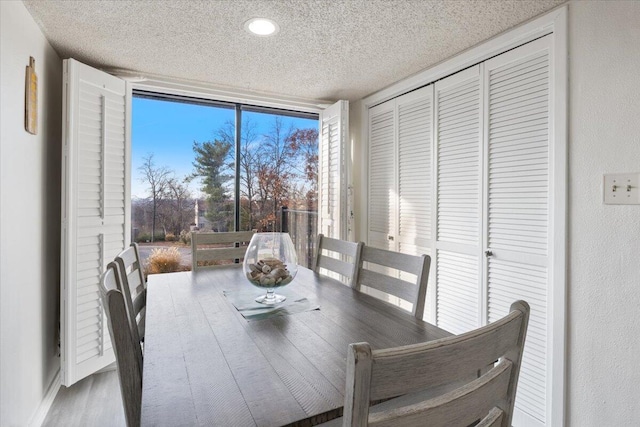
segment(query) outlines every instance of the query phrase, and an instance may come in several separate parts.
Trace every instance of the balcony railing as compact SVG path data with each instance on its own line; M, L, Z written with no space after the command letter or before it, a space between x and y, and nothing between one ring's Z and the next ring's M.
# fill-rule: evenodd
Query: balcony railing
M297 210L288 209L287 207L280 208L280 218L279 225L280 231L289 233L296 249L299 264L311 268L316 244L317 232L317 211Z

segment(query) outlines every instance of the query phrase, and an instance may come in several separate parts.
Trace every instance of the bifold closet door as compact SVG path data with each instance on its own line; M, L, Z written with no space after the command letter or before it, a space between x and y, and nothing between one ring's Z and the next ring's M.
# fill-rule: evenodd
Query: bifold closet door
M396 221L398 226L395 233L396 251L413 255L431 255L431 203L432 181L432 140L433 86L430 85L396 98L397 124L398 179ZM431 300L435 294L433 285L427 287L427 302L425 306L425 319L430 319ZM407 273L400 273L401 278L414 282L416 277Z
M414 255L430 254L431 250L432 134L433 86L429 85L369 109L369 133L370 137L369 156L369 216L368 245ZM411 310L411 303L389 296L388 301ZM401 272L399 276L408 281L415 281L417 277ZM384 268L385 274L396 275L397 271ZM429 304L425 312L429 317ZM378 265L374 269L382 269Z
M368 244L379 248L395 250L395 236L396 186L396 122L395 101L390 101L369 109L369 180L368 203Z
M437 325L455 334L463 333L481 325L480 297L481 293L481 256L482 184L481 168L482 126L480 66L475 66L435 83L436 194L437 201L434 207L436 223L435 263L436 271L435 276L436 296L435 305Z
M507 313L511 303L518 299L526 300L532 306L518 387L514 425L523 426L546 425L547 391L551 389L548 385L548 334L550 319L548 309L550 218L550 48L551 35L508 52L486 62L484 81L487 92L486 103L487 115L486 140L488 145L487 156L487 250L490 255L486 258L487 284L487 321L493 322Z

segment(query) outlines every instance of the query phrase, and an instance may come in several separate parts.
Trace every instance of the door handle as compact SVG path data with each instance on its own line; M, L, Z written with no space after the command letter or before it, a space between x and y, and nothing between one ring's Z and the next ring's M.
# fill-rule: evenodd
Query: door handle
M487 250L484 252L486 257L490 257L493 256L493 252L491 250Z
M390 235L387 236L387 237L389 241L394 241L394 236Z

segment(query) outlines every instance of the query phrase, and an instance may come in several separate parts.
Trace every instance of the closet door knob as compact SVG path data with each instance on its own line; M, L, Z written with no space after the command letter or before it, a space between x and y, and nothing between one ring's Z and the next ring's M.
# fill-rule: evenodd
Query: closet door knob
M493 252L491 250L487 250L484 252L486 257L490 257L493 256Z

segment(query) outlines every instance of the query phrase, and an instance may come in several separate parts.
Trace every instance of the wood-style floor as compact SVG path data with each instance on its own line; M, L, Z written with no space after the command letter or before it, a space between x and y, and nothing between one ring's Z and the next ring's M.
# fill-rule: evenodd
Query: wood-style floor
M62 385L43 423L43 427L56 427L60 426L71 427L125 427L126 425L117 373L116 369L109 371L95 374L88 377L68 388Z

